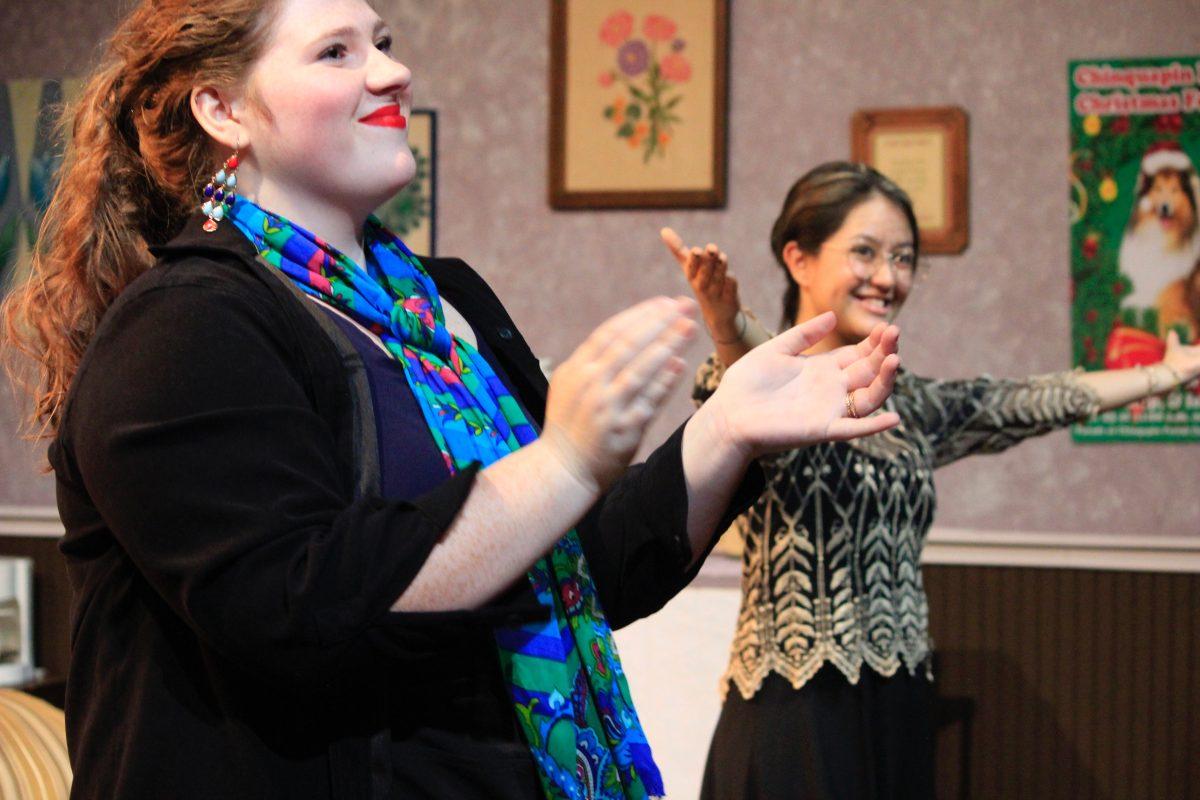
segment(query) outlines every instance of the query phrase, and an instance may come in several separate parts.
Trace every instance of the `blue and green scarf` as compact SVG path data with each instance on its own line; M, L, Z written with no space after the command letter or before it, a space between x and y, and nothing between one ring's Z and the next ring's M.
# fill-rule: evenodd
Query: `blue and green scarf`
M228 217L253 243L263 260L284 273L299 289L334 306L377 334L402 369L450 473L476 462L486 466L538 438L536 428L478 350L448 332L436 286L421 264L402 242L372 217L365 226L365 268L306 230L241 198ZM662 780L634 708L610 628L601 609L577 533L572 529L527 573L539 602L549 612L547 621L494 630L500 658L519 722L538 768L547 798L577 800L624 800L663 796Z

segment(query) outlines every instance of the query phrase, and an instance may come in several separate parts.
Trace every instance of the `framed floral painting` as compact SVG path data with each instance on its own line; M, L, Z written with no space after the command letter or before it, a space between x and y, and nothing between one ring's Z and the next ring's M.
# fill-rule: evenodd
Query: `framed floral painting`
M415 178L375 211L376 215L387 228L398 235L414 254L430 256L436 255L436 154L437 116L435 111L427 109L412 109L408 122L408 141L417 165Z
M723 207L726 191L726 147L728 2L721 0L551 0L550 203L559 209Z

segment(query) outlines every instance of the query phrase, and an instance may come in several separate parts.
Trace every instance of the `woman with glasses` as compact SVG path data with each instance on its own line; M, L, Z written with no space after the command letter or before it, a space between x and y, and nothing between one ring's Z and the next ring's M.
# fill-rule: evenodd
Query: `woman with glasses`
M742 606L722 691L728 693L710 750L702 796L711 800L767 798L929 798L933 796L933 732L928 609L919 566L920 552L935 509L934 469L971 454L998 452L1019 442L1146 396L1167 391L1200 375L1200 347L1184 347L1173 337L1163 362L1146 368L1083 374L1067 372L1018 380L931 380L901 371L888 406L902 421L895 429L852 442L820 444L763 460L768 488L737 523L744 540ZM832 310L838 321L835 333L806 352L813 355L858 339L881 322L890 322L909 296L918 267L919 235L910 199L892 182L866 165L837 162L819 166L795 182L772 229L771 246L786 279L782 325L790 326ZM686 249L672 231L662 232L690 282L717 350L698 373L694 397L704 403L721 382L726 369L769 336L739 304L736 281L717 247ZM861 412L848 404L848 416Z

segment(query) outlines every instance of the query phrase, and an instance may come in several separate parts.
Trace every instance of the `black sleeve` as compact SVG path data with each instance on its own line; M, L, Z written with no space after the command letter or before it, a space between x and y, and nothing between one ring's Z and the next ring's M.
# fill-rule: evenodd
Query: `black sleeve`
M766 485L762 471L755 461L741 482L723 516L709 536L707 548L691 564L693 555L687 533L688 504L681 449L684 426L680 426L645 462L632 466L577 527L597 591L611 627L617 629L656 612L691 582L722 532L759 497Z
M932 380L905 374L911 413L918 418L932 448L937 468L971 455L1001 452L1029 438L1042 435L1090 418L1099 409L1099 398L1090 388L1079 382L1074 372L1062 372L1030 377L1022 380L998 379L986 376L963 380Z
M209 646L264 676L309 683L348 677L382 655L403 656L406 629L419 639L428 635L428 623L456 615L408 615L389 612L465 501L476 471L466 470L413 501L353 500L347 466L339 462L331 426L314 408L311 387L304 386L304 349L286 330L284 315L267 302L210 286L173 286L149 290L121 304L95 341L67 411L62 448L71 453L75 476L134 566L177 615Z

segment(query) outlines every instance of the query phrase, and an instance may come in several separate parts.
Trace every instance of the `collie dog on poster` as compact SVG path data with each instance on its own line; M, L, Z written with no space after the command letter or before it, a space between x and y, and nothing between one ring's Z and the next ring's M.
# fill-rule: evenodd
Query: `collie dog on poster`
M1200 189L1196 168L1186 153L1175 142L1162 142L1150 148L1143 159L1136 192L1136 199L1119 252L1119 268L1132 282L1131 293L1122 300L1125 307L1159 310L1159 329L1164 333L1173 324L1183 324L1192 329L1196 320L1178 319L1179 314L1190 310L1186 301L1200 255L1200 236L1198 232L1197 199Z

